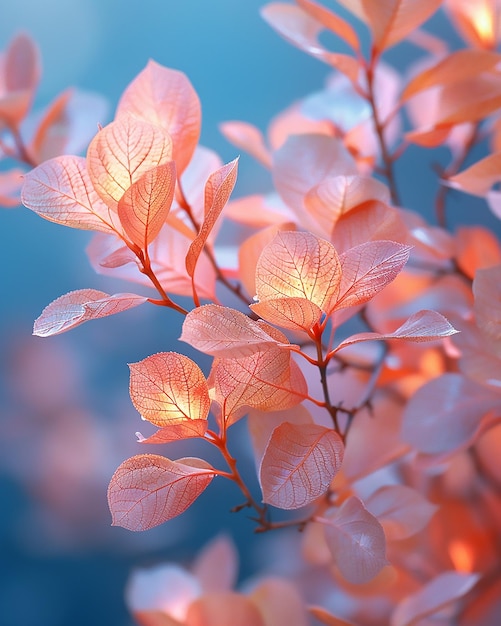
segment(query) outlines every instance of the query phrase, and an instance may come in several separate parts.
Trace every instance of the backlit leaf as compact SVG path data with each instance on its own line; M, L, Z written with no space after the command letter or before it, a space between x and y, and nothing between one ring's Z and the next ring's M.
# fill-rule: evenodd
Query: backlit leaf
M45 219L75 228L100 231L109 233L122 230L119 225L114 226L118 221L111 211L98 195L93 187L86 168L85 158L74 156L60 156L47 161L29 172L25 175L21 198L24 205Z
M118 203L118 215L125 232L132 241L144 251L159 233L166 219L171 207L176 181L175 163L172 161L148 170L135 182L128 188Z
M485 196L487 193L496 183L501 181L501 153L495 153L488 156L475 163L471 166L445 181L449 186L474 195L481 196Z
M180 419L191 420L197 420L206 419L210 408L210 401L206 379L198 365L186 356L172 352L163 352L148 357L140 362L130 364L130 395L135 408L139 411L144 419L160 427L164 427Z
M129 85L122 95L117 110L117 117L129 114L144 121L163 127L172 138L173 144L172 152L178 174L182 173L191 159L199 138L201 122L201 109L199 99L191 83L184 73L162 66L150 59L147 65Z
M342 39L355 51L359 50L360 46L357 34L350 24L334 13L323 6L311 0L296 0L297 4L312 17L322 23L323 26Z
M343 457L344 446L338 434L333 430L314 424L292 424L285 422L274 430L264 454L260 468L260 480L264 502L283 509L296 509L311 503L325 493L334 477L340 469Z
M70 292L58 298L46 307L34 323L33 334L42 337L52 336L66 331L92 319L96 319L119 313L147 302L147 298L136 294L126 293L111 295L92 289L83 289Z
M246 122L236 121L227 121L220 125L220 130L227 140L237 147L245 151L252 156L266 167L271 168L271 155L267 147L262 133L258 128Z
M215 474L213 467L198 458L198 467L156 455L136 455L123 462L113 475L108 490L108 501L112 516L112 524L134 531L148 530L183 513L200 495L210 483Z
M322 314L321 309L314 303L304 298L294 297L286 297L280 298L279 297L264 300L256 304L250 305L250 308L260 317L273 324L292 330L307 331L320 321Z
M146 438L140 433L136 433L139 443L152 444L163 444L190 438L199 438L204 436L208 427L207 419L187 419L181 418L179 419L170 421L167 425L159 429L153 434Z
M343 503L339 509L333 510L326 517L322 519L326 541L335 563L345 579L354 584L363 584L375 577L388 563L385 556L386 548L385 536L382 528L377 520L365 507L359 498L351 496Z
M139 180L147 171L160 165L164 165L172 160L172 140L168 133L160 127L129 116L121 116L120 118L101 129L90 143L87 153L87 166L92 183L98 194L109 207L116 211L119 201L132 184Z

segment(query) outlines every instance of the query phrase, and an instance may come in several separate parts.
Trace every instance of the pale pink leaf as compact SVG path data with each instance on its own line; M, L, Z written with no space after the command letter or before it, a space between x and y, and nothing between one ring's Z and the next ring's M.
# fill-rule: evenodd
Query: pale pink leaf
M191 83L184 73L162 66L150 59L147 65L129 85L125 90L120 100L117 110L117 117L129 114L144 121L163 127L173 139L173 157L175 161L178 174L182 173L191 159L199 139L201 122L201 109L199 99Z
M145 438L141 433L136 433L139 443L152 444L163 444L190 438L199 438L204 437L208 427L207 419L188 419L180 418L180 419L169 421L168 425L164 426L148 437Z
M403 415L402 438L417 450L426 454L443 454L465 448L473 441L481 426L483 418L495 407L498 411L501 404L501 397L486 387L455 373L446 373L420 387L407 404Z
M256 195L247 196L230 201L226 206L224 216L237 222L249 225L255 228L264 228L271 225L279 225L297 220L293 211L288 207L284 203L275 192L266 196Z
M135 407L141 414L144 419L160 427L168 426L172 422L180 419L191 420L202 420L207 418L210 408L210 402L207 382L201 370L197 364L186 356L173 352L164 352L150 356L139 362L130 364L130 396Z
M47 220L75 228L100 231L108 233L121 231L121 227L111 211L98 195L93 187L86 168L85 158L74 156L61 156L47 161L29 172L25 175L21 196L21 200L25 206Z
M370 300L390 283L402 269L408 259L411 247L390 241L375 241L365 243L350 249L340 256L342 275L339 295L336 301L331 302L331 310L362 304Z
M225 535L219 535L202 549L191 569L193 573L201 585L204 593L220 592L230 590L234 587L238 577L238 553L235 545L229 536Z
M226 139L235 146L245 151L266 167L271 169L271 155L269 150L266 145L262 132L253 125L246 122L236 121L228 121L221 124L219 128Z
M475 163L458 174L447 179L446 184L451 187L478 196L485 196L492 187L497 183L501 181L501 153L496 153L488 156Z
M180 340L184 341L199 350L218 357L228 357L247 356L261 349L277 345L277 341L273 338L257 323L239 311L218 305L208 304L197 308L189 312L184 321Z
M262 301L279 297L303 298L317 305L322 311L329 301L337 295L341 278L341 268L339 259L335 249L330 243L310 233L302 232L286 232L278 233L273 241L265 247L259 259L256 271L256 285L257 297Z
M335 563L344 578L352 584L363 584L375 577L388 563L385 556L386 548L386 543L383 529L377 520L365 507L361 500L354 496L350 496L339 508L328 513L326 517L322 519L326 541Z
M391 626L415 626L427 617L436 615L442 610L461 598L470 591L480 578L479 574L468 574L452 571L448 571L440 574L400 602L392 613L390 622Z
M7 208L17 207L21 202L20 194L23 181L24 171L17 168L15 168L4 172L0 172L0 206Z
M327 626L355 626L353 622L349 622L334 615L325 610L324 608L315 606L310 606L308 610L316 619Z
M341 467L344 448L341 438L334 430L313 424L292 424L285 422L274 430L264 454L259 471L259 475L264 502L282 509L297 509L311 503L325 493L334 477Z
M257 606L264 619L265 626L309 626L309 622L303 598L297 587L292 582L276 577L267 577L260 580L258 584L252 590L250 597Z
M277 297L264 300L258 303L249 306L255 314L271 323L287 329L299 331L307 331L320 321L322 314L322 310L314 303L304 298L296 297Z
M32 38L24 33L19 33L10 43L6 51L3 65L4 75L3 80L5 93L0 99L0 117L10 124L17 126L26 116L30 108L40 75L40 63L38 50Z
M379 521L382 525L387 539L397 541L408 538L420 531L426 526L438 507L432 504L419 492L405 485L388 485L380 488L369 497L365 503L366 507Z
M135 182L128 188L118 203L118 216L126 234L132 242L144 250L158 235L169 213L174 195L176 180L175 162L171 161L165 164L157 166L147 171Z
M46 160L65 153L65 149L68 142L69 122L67 110L67 106L72 94L71 90L67 90L63 92L52 102L39 123L33 138L29 147L30 153L33 155L36 162L41 163Z
M238 158L220 168L209 177L205 186L205 213L204 220L196 237L193 241L186 257L186 268L189 276L193 277L198 259L217 220L228 200L236 182L238 167Z
M313 18L322 23L324 27L342 39L355 51L359 51L360 45L357 33L349 23L336 14L317 3L311 0L295 0L300 7Z
M142 304L147 301L146 297L128 293L110 295L103 292L91 289L84 289L70 292L56 299L44 309L34 324L33 334L42 337L52 336L66 331L92 319L96 319L119 313Z
M200 495L210 483L215 474L214 469L199 458L196 466L172 460L161 456L148 454L135 456L123 462L113 475L108 490L108 501L112 516L112 524L134 531L148 530L183 513Z
M408 318L405 323L392 333L384 334L373 332L366 332L353 335L341 342L335 350L335 352L347 346L363 341L396 339L417 342L431 341L447 337L456 334L458 331L449 323L447 319L436 311L424 310L416 312Z
M225 591L227 592L212 593L204 595L196 600L190 606L186 618L184 622L184 626L267 626L264 621L256 605L251 599L240 593Z
M139 180L147 171L160 165L164 165L172 160L172 139L165 130L160 127L130 116L123 116L101 129L90 143L87 153L87 166L92 184L103 201L115 211L119 201L132 184Z
M486 334L496 340L501 337L501 264L496 266L478 270L473 281L474 308L477 324L482 330Z

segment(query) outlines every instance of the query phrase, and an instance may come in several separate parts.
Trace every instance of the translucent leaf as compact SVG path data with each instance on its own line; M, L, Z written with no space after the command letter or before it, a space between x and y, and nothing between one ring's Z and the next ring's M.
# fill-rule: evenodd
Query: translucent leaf
M355 626L353 623L337 617L327 611L321 607L314 606L310 606L309 611L316 619L327 626Z
M191 505L208 486L215 474L212 466L197 458L199 467L193 466L156 455L137 455L122 463L112 477L108 490L108 501L114 525L135 531L147 530L173 518L182 513Z
M262 301L273 298L281 297L303 298L313 303L323 310L328 302L338 293L341 276L341 268L338 256L333 246L328 242L310 233L302 232L279 232L274 240L265 247L259 259L256 271L256 285L257 297Z
M444 7L451 19L455 27L469 46L491 49L495 48L498 41L497 13L498 5L497 1L487 0L445 0Z
M495 339L499 339L501 335L501 264L494 267L478 270L473 281L473 292L475 299L474 308L477 324L485 333Z
M250 305L250 308L260 317L273 324L292 330L307 331L320 321L322 314L321 309L315 304L304 298L292 297L277 298L279 297L265 300L256 304Z
M299 7L279 2L275 2L267 5L261 10L261 14L265 21L290 43L348 76L353 83L357 81L360 67L358 61L351 56L328 51L319 43L319 35L324 29L324 24L309 15ZM352 30L349 26L348 39Z
M196 560L191 569L196 577L200 582L205 593L219 592L224 591L231 590L237 582L238 574L238 553L235 545L229 536L225 535L219 535L207 545L199 553Z
M395 278L408 260L411 248L407 246L390 241L374 241L359 245L347 251L340 256L342 275L340 289L337 301L332 302L332 308L337 309L362 304L370 300Z
M416 490L404 485L391 485L381 487L366 500L366 508L376 517L382 525L387 539L398 540L405 539L415 534L424 528L438 508L427 500Z
M16 168L4 172L0 172L0 206L7 208L17 207L21 202L20 193L23 182L23 178L25 174L23 170Z
M67 90L62 93L53 101L44 115L37 128L29 149L34 156L35 161L39 163L67 152L66 147L68 142L69 126L69 122L67 110L68 103L72 95L72 90Z
M351 495L338 509L331 511L326 518L322 518L327 545L339 570L344 578L352 584L363 584L375 577L388 563L385 556L386 546L385 536L382 527L374 516L369 513L359 498Z
M355 51L359 50L360 46L357 34L349 23L331 11L311 0L296 0L297 4L309 15L323 24L323 26L342 39Z
M188 252L186 259L186 268L189 276L193 277L198 259L206 243L210 233L229 198L236 182L238 167L238 158L219 169L210 176L205 186L205 215L204 220L196 237L193 241Z
M160 427L164 427L179 419L192 420L202 420L207 418L210 408L210 402L207 382L199 366L186 356L172 352L164 352L150 356L139 362L130 364L130 395L135 408L139 411L144 419Z
M214 593L205 595L198 599L190 605L185 623L186 626L267 626L264 621L256 605L247 597L241 594L234 592L226 591L228 592Z
M135 117L164 128L172 138L173 144L172 151L178 174L182 173L191 159L198 142L201 123L201 109L199 99L190 81L183 73L160 65L150 59L147 65L129 85L125 90L120 100L117 110L117 117L131 114Z
M118 203L118 215L125 232L132 242L144 250L158 235L165 221L170 210L174 194L176 179L175 163L172 161L165 164L154 167L146 172L128 188Z
M251 124L239 121L228 121L220 124L220 129L225 138L236 147L242 149L252 156L266 167L271 168L271 155L265 143L264 137L260 130Z
M167 425L161 428L147 438L143 437L141 433L136 433L139 442L147 444L163 444L190 438L196 438L203 437L207 431L208 423L206 418L200 419L187 419L181 418L179 419L170 421Z
M172 160L172 139L161 127L142 121L131 116L122 116L115 121L101 129L90 143L87 153L87 166L92 184L103 201L115 211L119 201L132 184L139 180L147 171L160 165L164 165Z
M276 346L277 341L264 331L261 326L239 311L218 305L208 304L197 308L189 312L184 321L180 340L184 341L201 351L219 357L232 357L245 356L269 346Z
M428 454L441 454L458 450L467 446L471 443L479 429L483 418L494 407L499 407L500 401L499 395L459 374L446 373L419 388L409 401L404 412L402 430L402 439L412 445L416 450Z
M21 196L21 200L25 206L47 220L75 228L100 231L108 233L120 231L121 227L115 225L116 219L108 207L97 194L90 180L86 167L85 158L73 156L61 156L50 160L35 168L25 175Z
M282 509L296 509L309 504L324 494L341 466L344 448L341 438L334 430L313 424L292 424L285 422L274 430L263 457L259 474L264 502Z
M490 189L497 183L501 181L501 153L496 153L488 156L475 163L458 174L449 178L445 183L451 187L478 196L485 196Z
M434 615L469 592L479 579L479 574L467 574L449 571L441 573L435 578L401 601L392 614L390 622L391 626L412 626L427 617Z
M335 350L335 352L345 347L362 341L379 340L399 339L417 342L431 341L450 336L458 332L448 321L445 317L435 311L423 310L410 316L406 322L393 333L383 334L369 332L356 334L349 337L345 340L341 342Z
M33 335L43 337L52 336L66 331L92 319L96 319L119 313L142 304L147 301L146 297L128 293L110 295L103 292L91 289L83 289L70 292L58 298L46 307L34 323Z
M265 626L309 626L309 622L307 616L302 596L299 591L293 583L279 578L266 577L259 582L252 590L250 597L258 607L260 612L264 619Z
M473 280L478 270L501 264L501 247L499 242L494 233L485 227L477 226L466 226L457 229L455 239L455 255L457 263L463 272Z

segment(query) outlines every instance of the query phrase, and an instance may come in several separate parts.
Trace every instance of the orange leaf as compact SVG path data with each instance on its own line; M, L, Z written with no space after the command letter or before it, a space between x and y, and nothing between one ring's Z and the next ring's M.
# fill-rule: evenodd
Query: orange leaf
M360 45L357 33L350 24L331 11L311 0L296 0L297 4L309 15L323 24L323 26L345 41L354 51L359 52Z
M103 292L91 289L84 289L70 292L58 298L46 307L34 323L33 335L43 337L52 336L66 331L92 319L96 319L119 313L142 304L147 301L146 297L128 293L109 295Z
M271 323L292 330L307 331L320 321L322 314L322 310L314 303L304 298L294 297L284 297L267 299L249 306L256 314Z
M120 100L117 110L117 117L122 117L131 114L135 117L149 123L163 127L172 138L173 144L172 152L178 174L182 173L190 161L199 139L201 120L201 109L198 96L188 78L183 73L160 65L150 59L147 65L129 85L125 90Z
M207 419L182 419L174 420L148 437L144 438L141 433L136 433L139 442L147 444L163 444L190 438L199 438L204 437L208 427Z
M192 243L186 257L186 268L189 276L193 277L198 259L213 228L216 221L227 202L236 182L238 167L238 158L220 168L209 177L205 186L205 217L198 234Z
M254 602L249 598L242 594L230 591L214 593L205 594L200 597L190 604L184 624L185 626L267 626L260 612Z
M97 194L90 180L86 167L85 158L73 156L61 156L47 161L29 172L25 175L21 198L24 205L45 219L74 228L107 232L121 232L121 228L113 214L108 207Z
M136 455L123 462L113 475L108 488L108 501L112 516L112 525L119 526L134 531L148 530L173 518L182 513L195 501L211 482L215 474L214 470L211 466L200 459L196 459L198 467L156 455Z
M143 250L155 239L164 224L171 207L176 181L175 163L171 161L165 164L155 167L147 171L135 182L128 188L118 203L118 215L125 232L132 241Z
M90 144L87 153L87 166L92 183L102 200L115 211L119 201L132 184L140 179L145 172L160 165L164 165L172 160L172 140L168 133L160 127L140 120L133 117L124 115L99 131Z
M219 128L226 139L235 146L245 151L252 156L266 167L271 168L271 155L265 143L264 137L260 130L251 124L239 121L228 121L221 124Z
M279 232L273 241L265 247L259 259L256 271L256 286L257 296L260 301L282 297L303 298L308 300L323 310L326 304L338 293L341 276L341 268L338 256L333 246L328 242L310 233L308 232Z
M4 172L0 172L0 206L7 208L16 207L21 203L20 193L23 182L23 177L25 176L25 172L17 167Z
M478 270L473 281L474 309L477 324L482 331L494 340L498 340L501 336L501 265L497 265L493 267Z
M203 420L207 418L210 408L210 403L207 382L199 366L186 356L172 352L164 352L150 356L139 362L130 364L130 393L133 404L144 419L158 426L164 427L180 419L189 420Z
M49 106L37 128L30 146L30 151L34 156L36 162L40 163L52 157L59 155L64 154L68 139L69 122L67 111L67 106L72 94L71 90L66 90L57 97Z
M292 424L285 422L274 430L263 457L260 468L260 480L264 502L283 509L297 509L311 503L325 493L341 466L344 448L340 437L335 431L315 424Z
M325 610L324 608L315 606L310 606L309 611L316 619L327 626L354 626L354 624L343 619L337 617Z
M445 184L453 188L478 196L485 196L490 189L498 182L501 181L501 153L495 153L488 156L475 163L471 166L447 180Z

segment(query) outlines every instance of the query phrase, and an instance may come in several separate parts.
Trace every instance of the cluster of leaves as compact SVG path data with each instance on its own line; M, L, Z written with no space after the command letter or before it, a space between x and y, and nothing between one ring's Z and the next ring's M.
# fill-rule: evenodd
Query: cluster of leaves
M498 468L501 403L501 247L494 234L479 226L447 229L446 202L450 187L485 197L499 218L499 123L496 113L501 103L496 3L486 0L339 0L368 28L372 46L365 57L355 28L334 12L312 0L296 0L295 4L273 2L262 11L267 22L289 41L336 71L324 89L276 116L266 137L248 122L226 122L221 129L227 138L271 170L273 193L230 200L237 176L237 160L223 165L215 153L199 145L200 103L187 77L151 61L124 91L113 122L98 131L84 156L55 156L25 175L22 202L42 217L67 226L96 231L87 253L96 271L151 287L156 293L152 298L131 293L109 294L92 289L76 290L53 301L35 322L35 335L51 336L86 322L149 302L185 315L180 339L214 359L207 377L193 360L176 352L162 352L130 365L130 396L141 417L158 428L151 436L137 435L143 446L199 437L219 451L224 469L194 457L173 460L157 454L139 454L121 464L110 482L108 497L114 524L133 530L147 530L184 512L218 475L236 483L242 493L260 532L291 525L303 529L305 560L332 577L337 616L319 607L310 611L323 624L416 624L437 617L478 625L498 608L500 520ZM451 149L451 162L443 168L436 203L436 226L400 204L394 164L411 143L426 148L444 145ZM223 613L212 600L175 615L143 607L138 619L146 624L278 624L273 612L227 593ZM255 499L229 449L229 428L246 415L263 501ZM426 52L409 76L401 77L381 60L383 53L406 38ZM419 27L442 6L468 46L455 52ZM235 252L234 264L221 262L215 238L223 219L235 220L253 231ZM473 146L489 138L494 153L460 173ZM325 30L343 40L350 53L331 52L318 39ZM303 512L284 523L270 520L270 507ZM242 305L240 310L226 306L217 284ZM187 312L175 296L191 296L194 307ZM412 128L401 132L405 108ZM289 623L302 626L306 618L298 613ZM243 615L237 622L230 604Z

